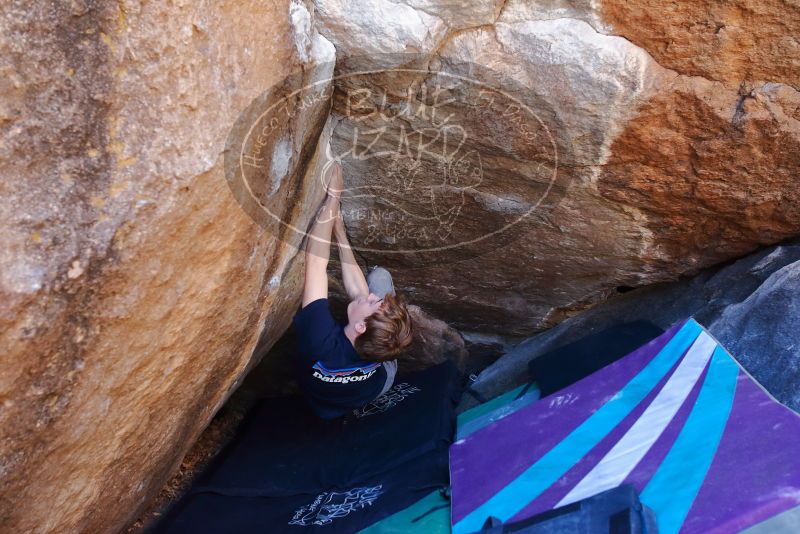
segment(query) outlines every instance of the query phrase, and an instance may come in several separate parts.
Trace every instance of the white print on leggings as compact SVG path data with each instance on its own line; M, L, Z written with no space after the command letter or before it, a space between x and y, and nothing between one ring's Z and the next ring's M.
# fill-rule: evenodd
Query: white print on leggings
M411 386L407 383L401 383L391 387L388 391L365 406L352 411L357 418L361 418L385 412L393 407L410 395L421 390L417 387Z
M317 496L313 502L298 509L295 513L292 520L287 524L291 525L307 526L314 525L328 525L335 519L346 516L353 512L364 508L373 504L382 493L382 484L372 487L363 487L355 488L346 492L324 492Z

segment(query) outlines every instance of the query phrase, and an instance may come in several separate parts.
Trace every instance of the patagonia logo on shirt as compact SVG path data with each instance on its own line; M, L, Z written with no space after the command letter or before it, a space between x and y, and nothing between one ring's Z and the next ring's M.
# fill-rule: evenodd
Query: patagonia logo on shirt
M373 363L366 366L335 370L327 369L321 362L317 362L313 367L313 372L312 376L324 382L345 384L353 382L358 382L366 380L375 374L378 368L382 364L378 363Z

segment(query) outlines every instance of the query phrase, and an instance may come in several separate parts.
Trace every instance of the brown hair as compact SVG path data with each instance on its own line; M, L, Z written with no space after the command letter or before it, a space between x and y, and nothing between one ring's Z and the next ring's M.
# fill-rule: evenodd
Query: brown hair
M379 308L365 319L366 331L356 337L354 345L357 352L365 359L371 361L383 361L392 359L409 347L412 342L412 322L404 297L387 294L384 298Z

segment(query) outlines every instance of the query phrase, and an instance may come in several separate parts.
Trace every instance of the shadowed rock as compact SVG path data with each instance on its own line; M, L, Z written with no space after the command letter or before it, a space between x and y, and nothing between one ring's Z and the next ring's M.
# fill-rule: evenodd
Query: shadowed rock
M538 356L613 326L644 320L666 329L677 321L693 316L710 331L756 380L762 384L774 397L796 410L800 410L800 357L797 350L797 333L800 329L800 308L796 299L800 291L800 241L795 240L780 246L771 247L722 267L705 271L693 278L678 282L657 285L628 292L566 321L519 344L480 374L473 388L487 399L528 381L527 363ZM466 396L459 409L466 409L476 404L474 399Z

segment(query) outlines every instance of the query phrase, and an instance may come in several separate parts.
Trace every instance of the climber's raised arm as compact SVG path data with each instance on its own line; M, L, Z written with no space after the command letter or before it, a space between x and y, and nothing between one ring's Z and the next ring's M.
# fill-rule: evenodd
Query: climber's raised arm
M327 195L316 215L314 224L308 234L305 253L305 278L302 305L304 307L315 300L328 297L327 265L329 260L331 239L335 220L339 215L339 205L342 186L342 180L341 167L335 162L330 168L328 176L329 180Z
M340 212L335 220L334 232L338 245L340 259L344 286L349 298L353 301L359 297L366 297L369 293L369 287L365 277L361 269L356 260L348 239L345 225Z

